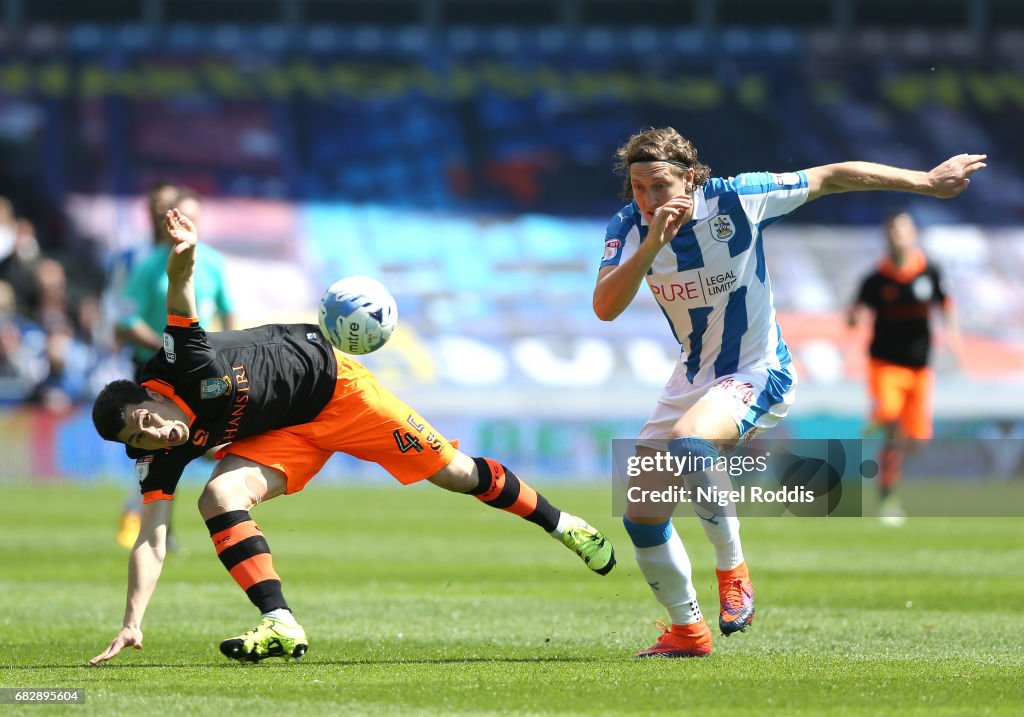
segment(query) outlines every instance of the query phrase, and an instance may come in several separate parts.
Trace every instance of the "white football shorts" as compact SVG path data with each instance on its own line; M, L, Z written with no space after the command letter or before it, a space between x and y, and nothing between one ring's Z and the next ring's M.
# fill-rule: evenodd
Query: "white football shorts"
M754 368L717 378L711 382L693 385L686 377L687 366L680 361L666 385L653 412L641 430L637 445L664 451L664 442L670 438L673 426L686 412L700 401L716 401L732 416L739 430L740 442L748 441L759 432L772 428L786 415L794 400L797 378L792 364L784 368Z

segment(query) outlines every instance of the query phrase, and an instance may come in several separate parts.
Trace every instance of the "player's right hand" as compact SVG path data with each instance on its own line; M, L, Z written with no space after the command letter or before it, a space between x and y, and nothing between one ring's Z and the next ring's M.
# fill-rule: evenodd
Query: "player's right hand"
M140 628L130 627L125 626L118 634L107 648L107 649L90 660L89 664L94 666L102 662L109 660L117 655L127 646L133 646L136 650L141 650L143 646L143 634Z
M194 246L198 243L198 236L196 228L192 221L175 207L167 211L164 221L164 229L174 242L173 253L179 254Z
M684 223L691 219L693 207L693 199L690 193L672 198L654 212L647 236L659 245L663 245L671 241L676 235Z

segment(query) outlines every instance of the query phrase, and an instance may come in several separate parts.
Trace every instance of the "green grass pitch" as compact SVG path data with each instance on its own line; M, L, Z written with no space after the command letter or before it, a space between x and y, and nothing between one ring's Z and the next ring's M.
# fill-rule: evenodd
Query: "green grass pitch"
M446 714L943 715L1024 714L1024 534L1021 519L916 519L901 529L886 529L869 519L747 519L742 530L757 592L758 618L749 632L726 639L716 634L715 653L706 660L632 661L628 656L657 638L652 621L664 617L640 577L619 520L611 517L608 488L538 485L555 504L586 516L615 539L621 564L606 579L590 574L568 550L518 518L431 487L346 488L312 483L303 494L273 501L253 511L272 547L287 597L310 637L310 653L299 663L232 664L218 653L217 643L254 625L259 616L217 561L195 507L196 487L181 489L174 522L186 551L170 555L144 625L145 650L126 652L98 669L83 665L115 636L123 613L126 555L112 540L123 489L114 487L0 485L0 616L4 636L0 659L0 686L28 688L85 687L86 704L75 706L0 707L35 714L229 715L240 714ZM676 521L690 552L704 610L713 615L716 607L712 553L696 520L687 516Z

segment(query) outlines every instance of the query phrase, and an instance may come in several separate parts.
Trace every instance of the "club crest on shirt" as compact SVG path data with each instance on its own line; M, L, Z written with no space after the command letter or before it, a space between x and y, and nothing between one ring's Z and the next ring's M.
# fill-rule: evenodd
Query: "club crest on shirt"
M721 242L725 242L732 238L736 231L735 226L729 216L723 215L718 215L710 223L713 236L714 239Z
M232 387L231 379L226 375L218 378L202 379L200 386L200 395L201 399L212 399L217 398L230 392Z

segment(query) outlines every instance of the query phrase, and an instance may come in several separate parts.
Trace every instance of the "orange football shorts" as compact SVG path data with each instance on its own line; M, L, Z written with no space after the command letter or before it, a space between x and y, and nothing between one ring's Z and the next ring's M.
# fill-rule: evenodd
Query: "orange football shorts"
M422 417L380 384L368 369L347 357L338 355L338 376L335 391L329 403L312 422L270 431L234 442L218 453L218 459L230 453L282 471L287 479L286 494L301 491L335 452L342 452L380 465L402 484L410 484L430 477L448 465L455 456L457 444L447 440Z
M871 358L869 365L869 386L873 404L873 420L882 423L898 423L902 434L907 438L924 440L932 437L932 390L934 378L932 370L927 367L909 367Z

